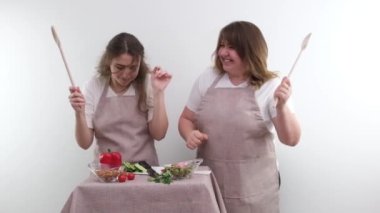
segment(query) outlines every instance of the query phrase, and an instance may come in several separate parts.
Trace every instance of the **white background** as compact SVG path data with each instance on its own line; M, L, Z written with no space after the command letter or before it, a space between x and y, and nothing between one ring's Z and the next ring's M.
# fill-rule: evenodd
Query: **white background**
M76 83L80 86L95 73L95 67L108 40L119 32L126 31L136 35L146 47L147 60L151 66L160 65L172 73L174 77L166 93L166 100L170 122L169 132L164 140L157 144L161 164L194 158L194 152L187 150L177 131L177 121L186 102L193 82L206 67L212 64L212 56L219 30L231 21L240 20L251 21L260 27L269 44L269 68L287 74L300 48L302 40L307 33L312 32L312 37L292 76L295 106L303 130L300 144L293 148L276 142L282 178L281 197L281 208L283 213L380 212L380 206L380 154L380 104L378 92L380 41L378 7L375 0L309 0L245 0L193 0L189 1L169 0L119 0L97 1L84 0L44 1L0 0L0 141L1 145L0 152L0 204L1 212L59 212L74 187L88 176L87 164L92 158L92 150L82 150L76 144L74 137L74 113L68 101L69 81L57 47L51 35L50 26L55 25Z

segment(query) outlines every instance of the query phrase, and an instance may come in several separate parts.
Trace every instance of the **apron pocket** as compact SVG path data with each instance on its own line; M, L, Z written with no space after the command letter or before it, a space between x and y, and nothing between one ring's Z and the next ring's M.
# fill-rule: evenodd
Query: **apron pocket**
M263 158L252 159L248 160L232 161L225 162L224 168L223 181L224 195L228 198L238 198L259 195L267 191L275 186L276 190L278 188L279 178L278 172L274 158Z

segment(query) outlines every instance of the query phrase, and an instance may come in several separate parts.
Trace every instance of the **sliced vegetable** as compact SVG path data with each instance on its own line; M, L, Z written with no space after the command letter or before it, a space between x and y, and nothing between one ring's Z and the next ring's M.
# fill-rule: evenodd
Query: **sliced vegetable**
M123 165L123 170L127 172L132 172L147 173L147 169L143 167L143 166L138 163L124 162L123 161L122 167Z

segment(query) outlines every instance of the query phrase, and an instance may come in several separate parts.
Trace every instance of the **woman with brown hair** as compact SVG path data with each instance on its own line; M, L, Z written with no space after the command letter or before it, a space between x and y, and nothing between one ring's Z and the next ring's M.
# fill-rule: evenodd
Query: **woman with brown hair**
M291 86L289 79L285 77L281 80L275 73L267 69L267 63L268 49L264 38L259 28L250 22L238 21L227 25L220 32L215 53L215 66L200 75L194 84L187 104L183 111L179 120L179 131L189 149L197 149L197 157L204 159L204 164L210 167L217 179L228 213L258 212L262 213L279 212L279 177L274 142L274 134L277 133L280 141L288 146L294 146L299 142L301 132L300 127L290 104Z

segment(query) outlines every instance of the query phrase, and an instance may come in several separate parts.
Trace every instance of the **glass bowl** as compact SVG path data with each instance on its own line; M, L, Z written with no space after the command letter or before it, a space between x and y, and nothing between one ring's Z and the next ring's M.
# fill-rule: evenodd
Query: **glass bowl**
M184 179L185 178L190 178L194 172L195 171L196 171L199 166L203 161L203 159L199 159L201 158L197 159L185 161L184 161L172 164L165 166L161 173L168 171L172 174L174 180Z
M88 164L88 166L93 175L94 174L101 182L116 182L117 180L118 175L122 172L120 168L121 167L111 167L110 165L104 164L97 162L92 162Z

